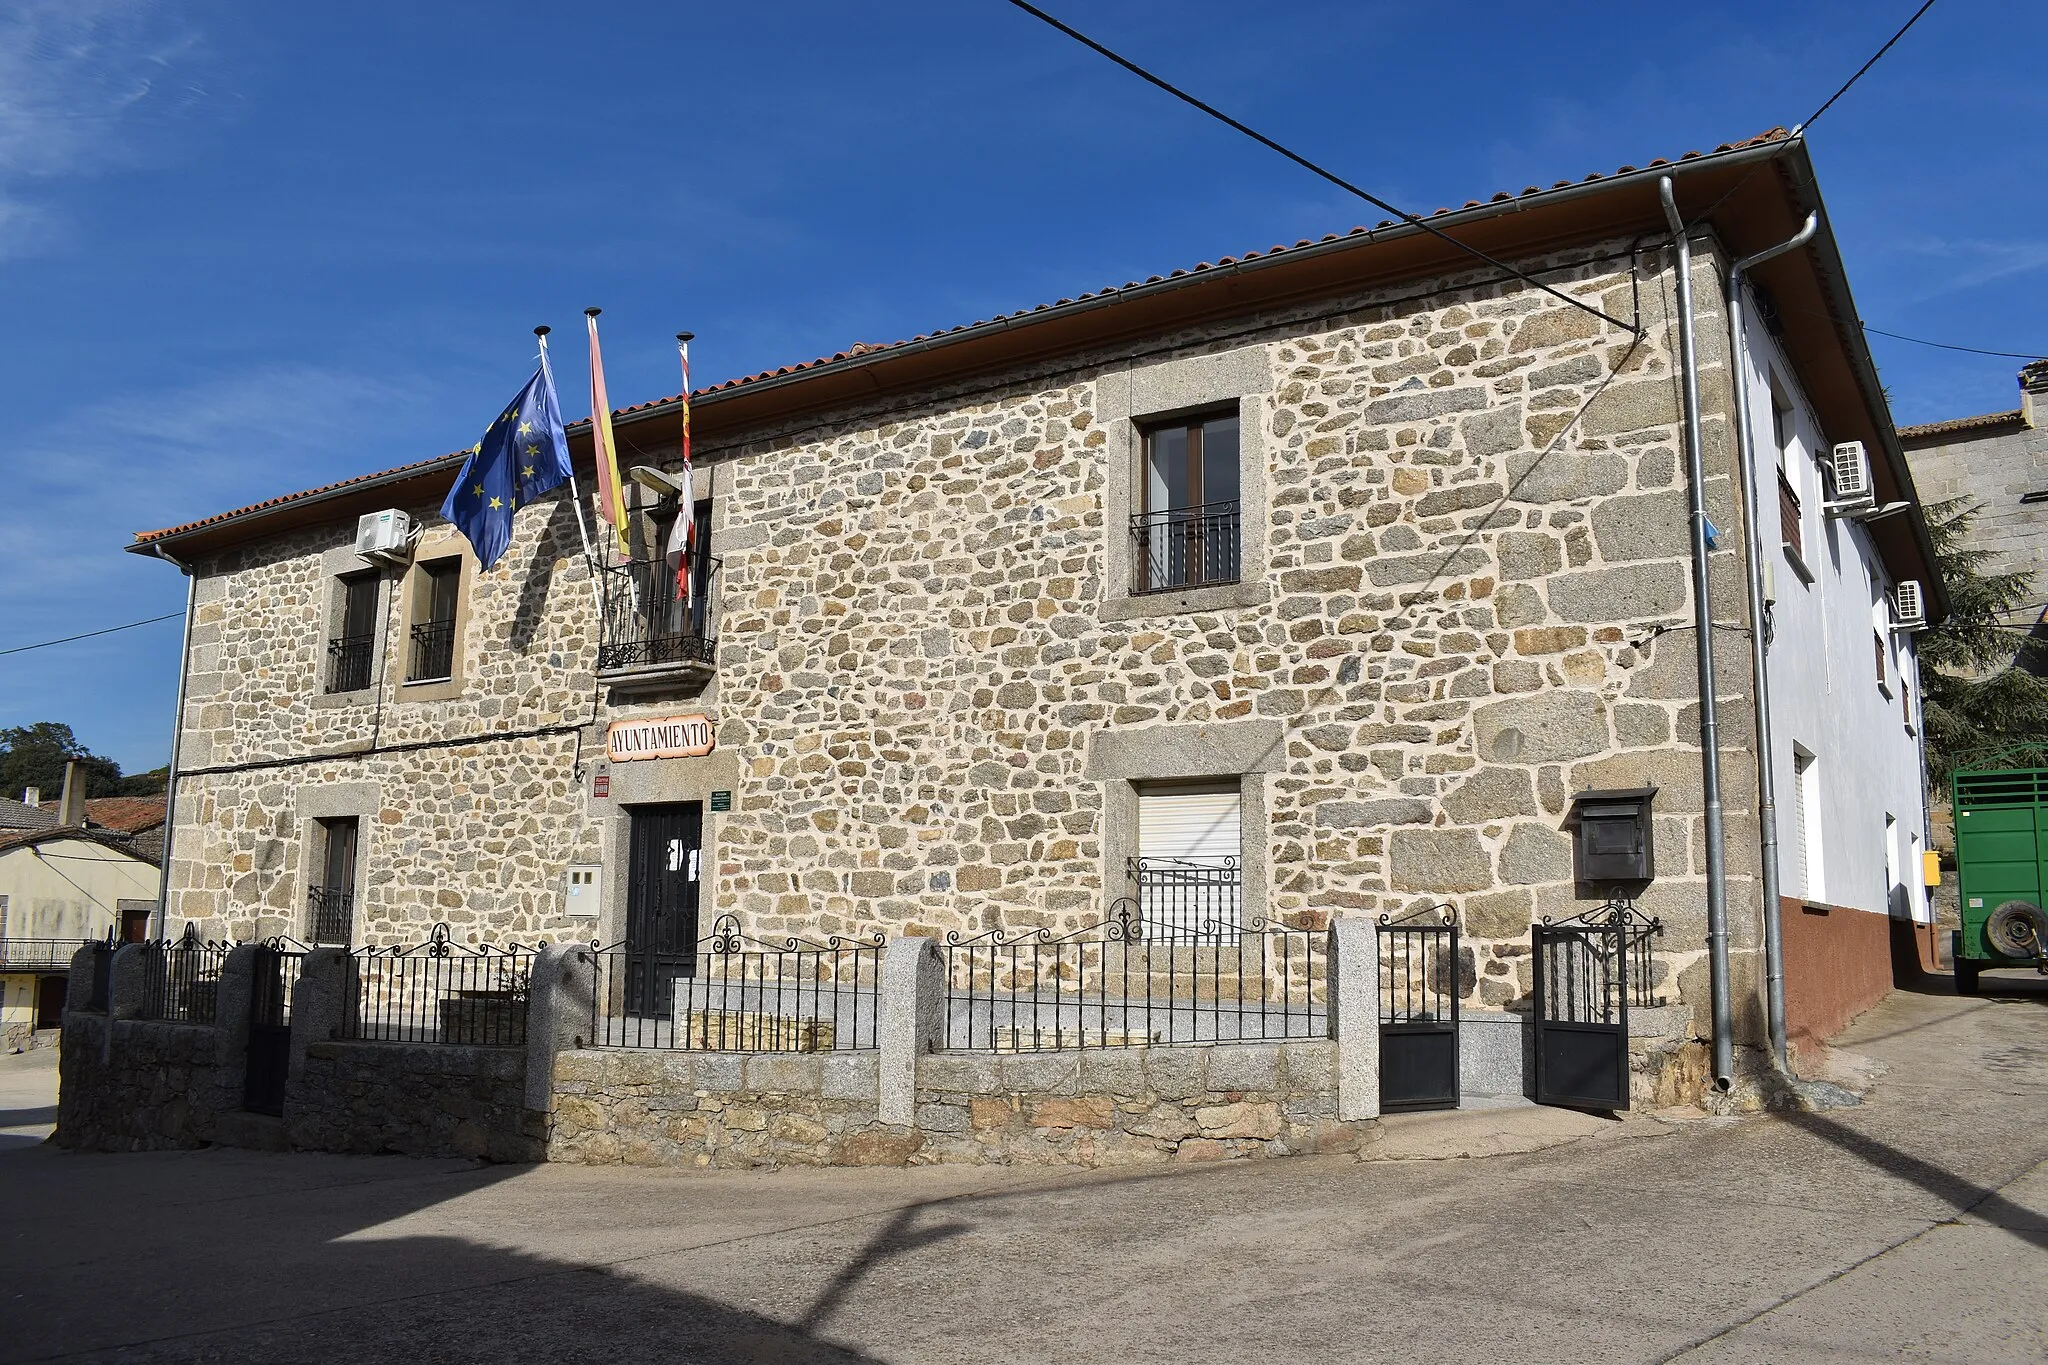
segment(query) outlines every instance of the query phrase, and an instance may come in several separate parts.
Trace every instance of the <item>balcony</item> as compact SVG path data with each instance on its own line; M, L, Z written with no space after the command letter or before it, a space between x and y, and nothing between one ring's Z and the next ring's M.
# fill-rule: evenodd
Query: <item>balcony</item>
M309 889L307 929L309 942L321 946L343 946L351 944L354 914L352 891L336 887L314 887Z
M696 568L694 589L688 601L679 600L674 571L665 560L655 559L602 567L599 574L602 609L597 677L616 687L631 689L707 681L714 673L721 560L707 557Z
M1133 514L1131 519L1133 596L1232 583L1240 580L1240 503L1234 500Z
M17 972L68 972L72 957L79 948L92 940L80 938L0 938L0 971Z
M410 654L407 682L442 681L451 678L455 638L455 622L450 620L422 622L412 626L410 632Z
M375 638L374 633L335 637L328 641L326 691L330 694L347 693L366 689L371 685L372 667Z

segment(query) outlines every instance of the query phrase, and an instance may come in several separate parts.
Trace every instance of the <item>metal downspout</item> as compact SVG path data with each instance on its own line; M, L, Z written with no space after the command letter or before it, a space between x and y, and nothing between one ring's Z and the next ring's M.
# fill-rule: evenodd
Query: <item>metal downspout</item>
M159 547L152 547L152 554L184 572L188 582L187 604L181 634L180 667L174 716L173 741L167 770L165 823L161 857L159 896L154 918L155 938L166 939L170 937L168 926L168 895L172 869L172 855L176 821L177 786L189 663L189 652L193 613L196 602L196 576L189 567Z
M1757 455L1747 389L1749 366L1743 296L1744 276L1751 268L1804 245L1817 232L1818 214L1813 211L1793 238L1734 263L1727 284L1740 461L1745 470L1745 552L1751 626L1751 664L1755 719L1761 871L1766 965L1768 1026L1773 1054L1780 1070L1789 1070L1784 982L1779 849L1776 817L1774 752L1763 594L1763 545L1759 532L1763 479L1762 464Z
M1699 694L1699 724L1702 755L1714 1083L1723 1092L1732 1086L1733 1050L1726 913L1725 840L1720 779L1716 674L1714 665L1703 459L1691 270L1692 258L1684 223L1676 209L1672 179L1667 175L1659 180L1660 197L1677 255L1677 298L1684 427L1689 486L1691 563L1696 613L1695 628Z

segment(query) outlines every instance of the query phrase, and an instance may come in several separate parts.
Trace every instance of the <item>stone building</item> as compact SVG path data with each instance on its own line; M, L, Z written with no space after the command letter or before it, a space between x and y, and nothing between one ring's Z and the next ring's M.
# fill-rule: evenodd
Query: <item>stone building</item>
M676 606L656 550L674 504L634 484L636 564L587 568L565 497L520 512L506 559L486 574L435 511L462 456L437 457L137 537L195 579L169 874L169 918L223 938L282 932L319 942L415 942L438 920L467 940L592 938L687 945L727 913L761 936L1084 926L1124 909L1188 932L1259 919L1303 925L1450 900L1466 929L1468 1019L1527 1007L1531 921L1585 909L1566 828L1575 792L1654 787L1656 877L1639 902L1666 925L1655 971L1706 1030L1706 833L1676 291L1660 178L1695 224L1699 407L1708 497L1736 1028L1759 1038L1761 904L1744 543L1754 533L1736 480L1761 466L1776 509L1780 462L1739 448L1726 303L1730 260L1786 239L1820 203L1804 144L1783 134L1440 211L1428 223L1540 280L1505 274L1406 222L1273 247L895 344L864 346L695 394L696 477L710 546L690 609ZM1883 501L1914 499L1826 225L1813 244L1756 270L1778 303L1768 360L1780 397L1822 442L1863 442ZM1883 913L1880 808L1919 827L1917 753L1898 718L1885 728L1829 726L1787 739L1785 789L1794 760L1879 779L1836 786L1845 863L1878 860L1827 888L1841 906ZM1941 599L1919 512L1830 529L1816 577L1867 594L1915 578ZM618 412L620 440L658 470L679 464L675 397ZM352 547L358 516L389 507L426 528L402 566L366 561ZM1912 644L1877 624L1881 653L1909 676ZM1823 650L1819 634L1777 631L1780 656ZM1874 667L1865 640L1829 677Z

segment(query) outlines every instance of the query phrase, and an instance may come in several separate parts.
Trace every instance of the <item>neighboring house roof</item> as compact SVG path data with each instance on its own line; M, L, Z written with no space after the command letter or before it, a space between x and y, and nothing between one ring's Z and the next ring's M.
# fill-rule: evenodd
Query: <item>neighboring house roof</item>
M0 854L65 840L72 840L100 845L151 866L160 866L160 853L154 856L136 839L103 830L68 828L55 828L36 830L17 830L0 832Z
M1897 428L1897 434L1903 442L1951 435L1994 430L2008 426L2023 425L2025 420L2024 410L2015 410Z
M88 798L85 804L87 827L96 826L130 836L164 823L166 802L163 796L121 797ZM41 810L54 818L61 805L57 802L43 802Z
M857 345L845 351L714 385L689 395L700 448L812 414L859 408L1122 343L1418 279L1473 274L1473 259L1414 222L1386 222L1244 253L897 342ZM1732 253L1746 254L1786 240L1810 211L1821 213L1822 229L1805 249L1782 255L1756 272L1777 298L1785 343L1827 428L1844 440L1864 440L1875 453L1881 495L1918 501L1803 142L1780 128L1745 140L1543 188L1532 186L1429 214L1429 227L1498 257L1536 256L1594 242L1631 238L1651 247L1669 238L1657 185L1670 174L1682 215L1713 228ZM325 524L383 506L438 504L444 480L468 455L465 450L342 481L136 536L131 552L204 555L281 531ZM1929 582L1937 620L1948 606L1923 518L1917 514L1873 524L1872 534L1896 574ZM676 395L622 408L613 415L620 429L671 414L683 400ZM591 463L588 421L568 427L579 463Z
M7 798L0 798L0 831L47 828L56 825L56 815L37 806L31 806L19 801Z

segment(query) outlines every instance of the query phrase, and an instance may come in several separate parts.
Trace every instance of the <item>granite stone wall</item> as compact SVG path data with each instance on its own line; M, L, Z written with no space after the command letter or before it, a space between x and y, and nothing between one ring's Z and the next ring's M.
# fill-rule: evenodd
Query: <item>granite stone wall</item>
M288 1081L285 1108L286 1127L292 1146L305 1150L373 1154L390 1152L418 1156L459 1156L507 1162L543 1160L540 1117L524 1110L525 1048L327 1041L310 1043Z
M240 1108L240 1072L222 1073L220 1031L210 1026L120 1019L74 1011L66 1013L59 1060L61 1080L55 1140L69 1148L96 1151L132 1151L197 1148L215 1141L219 1114ZM111 1049L106 1045L109 1026L115 1032Z
M593 931L557 916L562 866L603 857L611 804L590 797L586 760L611 718L705 708L717 722L718 755L738 776L732 810L710 820L705 897L758 935L1084 925L1126 894L1111 785L1088 775L1090 746L1157 726L1279 725L1278 750L1256 768L1270 916L1293 924L1452 899L1474 953L1467 1002L1496 1010L1527 998L1529 922L1578 909L1561 822L1574 789L1658 784L1657 882L1644 906L1671 926L1656 966L1663 986L1705 1012L1702 797L1669 258L1617 244L1545 263L1550 282L1621 316L1642 302L1644 331L1634 337L1525 286L1437 282L1160 339L1144 354L1075 355L884 410L850 410L697 451L724 576L717 680L700 695L638 702L600 691L589 731L193 776L179 804L174 913L219 932L250 919L296 932L304 902L302 785L374 782L360 918L368 942L415 938L436 918L486 940ZM461 696L434 702L319 697L328 578L350 527L277 539L203 567L194 687L186 718L194 768L572 724L591 718L595 624L565 505L522 512L506 562L474 580ZM1263 562L1235 606L1137 605L1109 575L1114 481L1129 478L1131 417L1103 417L1105 389L1168 365L1221 356L1263 378L1232 390L1262 474ZM1741 521L1731 495L1725 323L1710 250L1697 259L1710 511L1721 530L1715 617L1742 625ZM1756 942L1743 651L1722 649L1733 944L1742 959Z
M967 1164L1068 1164L1093 1166L1355 1151L1375 1126L1337 1120L1335 1044L1309 1041L1001 1056L935 1053L918 1059L916 1123L888 1125L878 1120L876 1055L756 1056L605 1050L564 1051L556 1057L554 1114L547 1159L582 1163L709 1166Z

